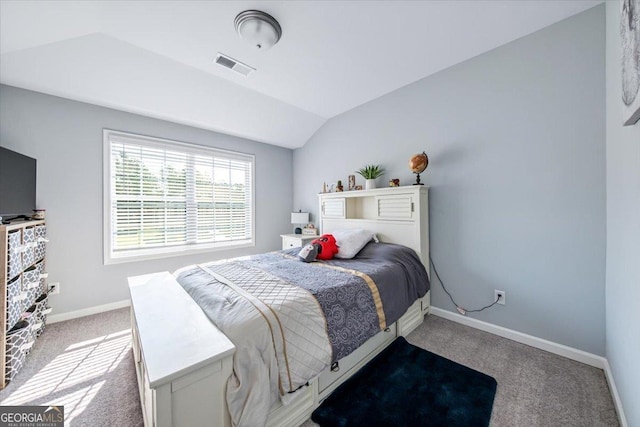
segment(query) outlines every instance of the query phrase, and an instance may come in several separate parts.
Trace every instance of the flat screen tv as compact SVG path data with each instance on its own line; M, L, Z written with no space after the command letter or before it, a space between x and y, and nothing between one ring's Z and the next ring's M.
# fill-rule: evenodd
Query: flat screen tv
M36 160L5 148L0 147L0 215L5 221L17 216L25 215L30 216L36 207Z

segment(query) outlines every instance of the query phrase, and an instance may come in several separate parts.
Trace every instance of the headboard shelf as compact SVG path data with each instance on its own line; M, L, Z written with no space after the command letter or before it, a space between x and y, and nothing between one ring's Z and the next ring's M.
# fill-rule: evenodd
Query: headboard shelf
M377 233L379 239L383 242L403 244L415 250L421 258L425 266L429 265L428 189L426 186L405 186L368 190L328 193L319 193L319 225L321 233L330 233L334 230L349 228L364 228Z
M367 190L356 190L339 192L323 193L318 193L319 196L327 199L332 198L354 198L369 197L377 195L387 195L405 192L428 191L428 186L424 185L410 185L412 186L388 187L378 188Z

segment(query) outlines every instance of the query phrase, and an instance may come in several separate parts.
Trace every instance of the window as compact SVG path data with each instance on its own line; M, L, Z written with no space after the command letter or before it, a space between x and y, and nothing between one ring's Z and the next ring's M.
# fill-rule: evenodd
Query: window
M104 129L105 163L104 191L105 201L105 264L178 255L216 249L254 246L254 197L253 193L254 157L250 155Z

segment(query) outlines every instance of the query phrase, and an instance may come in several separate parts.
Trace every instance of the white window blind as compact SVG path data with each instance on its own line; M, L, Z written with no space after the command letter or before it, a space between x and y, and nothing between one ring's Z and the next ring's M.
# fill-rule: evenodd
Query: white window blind
M105 263L144 258L152 258L194 251L253 245L254 216L253 211L253 182L254 156L119 132L105 130L105 171L106 196L108 194L105 236L108 246L105 250Z

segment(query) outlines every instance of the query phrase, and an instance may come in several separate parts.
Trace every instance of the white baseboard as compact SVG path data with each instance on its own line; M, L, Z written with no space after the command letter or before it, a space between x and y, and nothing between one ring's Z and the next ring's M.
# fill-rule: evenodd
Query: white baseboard
M608 360L605 359L605 366L604 370L607 381L612 394L612 396L617 413L619 422L621 427L629 427L625 417L621 400L616 387L613 374L609 365Z
M431 314L481 330L521 343L553 353L604 370L607 362L604 357L543 339L489 323L431 306Z
M130 301L129 299L116 302L92 307L75 311L52 315L47 316L47 323L49 324L68 320L113 310L130 306Z

